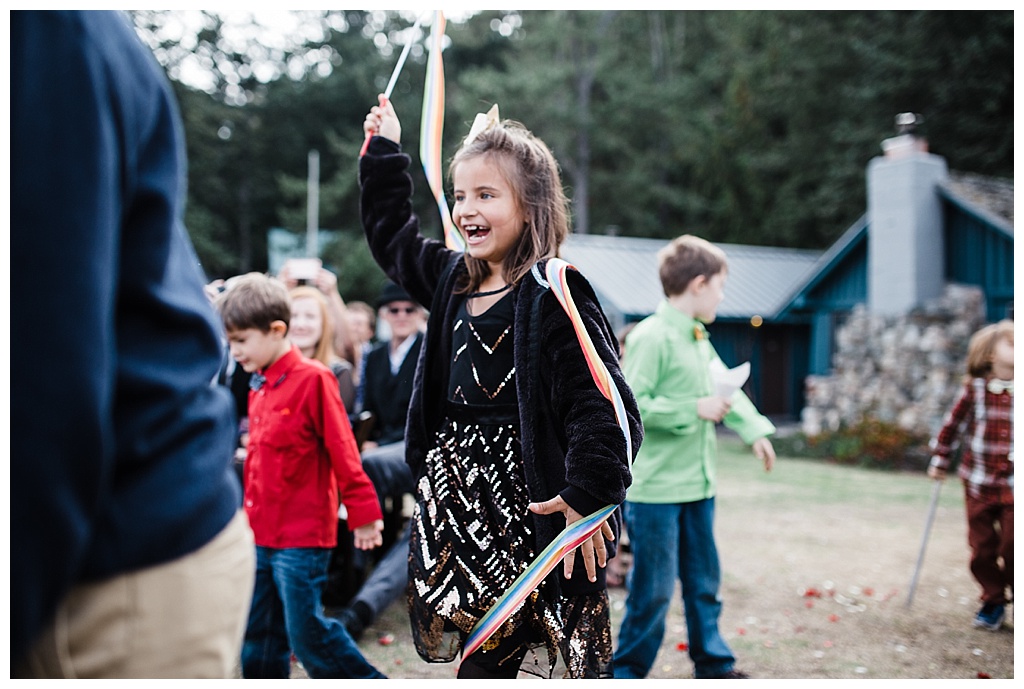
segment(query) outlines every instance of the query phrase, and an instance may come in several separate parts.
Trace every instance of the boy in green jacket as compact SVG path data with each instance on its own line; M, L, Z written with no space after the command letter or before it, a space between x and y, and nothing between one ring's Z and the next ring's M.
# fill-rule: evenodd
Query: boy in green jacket
M721 422L738 433L770 472L776 456L768 438L776 429L740 390L727 399L714 395L709 364L718 357L703 324L714 322L728 272L724 251L701 238L684 234L659 252L659 274L667 299L659 304L654 314L637 325L629 334L623 372L637 399L646 436L633 465L633 481L624 504L625 524L634 558L625 613L614 657L615 678L646 678L662 643L666 617L678 574L696 679L747 677L735 668L735 658L719 631L721 573L713 533L717 446L715 424Z

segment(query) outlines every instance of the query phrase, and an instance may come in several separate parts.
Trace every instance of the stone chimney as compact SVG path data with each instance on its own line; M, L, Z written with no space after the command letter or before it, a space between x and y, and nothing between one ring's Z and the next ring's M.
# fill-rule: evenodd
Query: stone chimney
M882 142L883 156L872 159L867 166L867 208L869 228L868 255L868 310L876 315L897 315L905 313L924 302L941 296L944 288L944 251L942 210L936 186L948 176L945 158L928 153L926 140L914 133L922 118L912 113L902 113L896 117L898 135Z

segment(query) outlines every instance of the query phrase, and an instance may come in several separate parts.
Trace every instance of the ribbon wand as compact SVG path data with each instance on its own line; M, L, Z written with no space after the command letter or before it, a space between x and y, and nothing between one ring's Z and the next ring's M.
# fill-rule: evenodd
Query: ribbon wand
M926 520L925 528L914 573L911 582L905 607L910 609L917 585L931 528L934 520L937 503L943 481L940 479L935 479L933 488L929 510Z
M421 22L422 16L419 16L409 31L410 38L407 40L393 71L388 84L384 93L384 100L381 104L386 103L390 96L397 82L397 79L402 69L413 44L415 42L416 32ZM364 156L372 136L373 135L368 133L365 138L359 154L360 157Z

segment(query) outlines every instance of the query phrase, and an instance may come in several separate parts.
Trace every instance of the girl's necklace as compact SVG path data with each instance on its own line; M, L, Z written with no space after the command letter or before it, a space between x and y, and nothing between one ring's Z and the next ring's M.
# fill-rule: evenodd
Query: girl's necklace
M472 293L467 295L467 299L482 297L491 296L498 294L511 288L513 285L509 283L500 288L493 290L489 291Z

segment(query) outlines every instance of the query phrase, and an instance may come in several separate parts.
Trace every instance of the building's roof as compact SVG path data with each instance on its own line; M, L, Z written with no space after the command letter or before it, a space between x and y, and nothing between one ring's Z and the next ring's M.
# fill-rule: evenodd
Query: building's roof
M650 315L664 296L658 276L657 253L669 240L572 234L563 245L561 257L575 266L590 280L606 308L613 308L625 316L635 318ZM718 318L749 318L756 315L769 319L779 311L821 256L822 251L733 244L717 244L726 254L729 265L729 275L723 302L718 311Z
M783 317L801 306L801 299L843 261L845 256L865 240L868 232L867 216L862 216L826 251L781 248L732 244L718 244L726 253L730 265L724 300L718 311L718 317L724 319L746 319L758 314L767 320ZM658 274L656 253L669 242L662 239L572 234L563 245L562 256L588 277L606 309L613 309L627 318L635 319L651 314L663 296ZM1013 237L1013 181L962 173L950 172L948 179L941 183L938 191L947 199L977 216L996 229Z
M987 226L1013 238L1013 181L951 171L946 179L938 185L938 194L985 222ZM820 257L812 269L805 274L803 279L796 282L793 290L785 299L778 315L784 316L793 310L801 308L807 295L830 274L859 243L867 240L869 229L867 214L860 218L826 251Z
M729 264L729 276L723 301L718 310L718 318L748 318L758 314L767 319L776 315L795 286L801 282L823 252L812 250L729 244L718 244L726 253Z
M642 238L571 234L562 246L561 256L585 275L594 287L605 308L613 308L625 316L646 316L653 312L663 294L658 276L656 252L666 245L666 240Z
M996 229L1013 237L1014 205L1014 185L1012 180L950 171L949 176L939 187L940 194L977 216Z
M866 240L868 232L868 223L866 213L849 227L829 249L819 255L813 266L800 279L794 282L789 294L785 295L780 306L780 315L785 315L791 310L802 307L804 298L834 270L837 265L861 242Z

